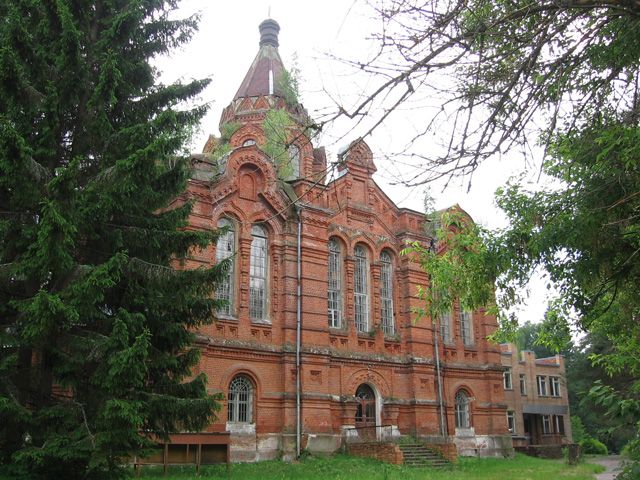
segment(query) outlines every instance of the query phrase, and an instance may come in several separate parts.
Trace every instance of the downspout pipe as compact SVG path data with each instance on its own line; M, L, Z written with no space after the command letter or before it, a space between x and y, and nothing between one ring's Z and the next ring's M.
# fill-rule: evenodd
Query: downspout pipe
M301 350L301 305L302 301L301 288L301 263L302 265L301 250L302 222L302 207L296 203L296 211L298 219L297 238L297 296L296 325L296 458L300 458L301 452L301 362L300 358Z
M446 437L446 426L443 396L443 391L441 371L439 348L440 323L441 321L438 316L438 322L432 322L434 331L435 347L435 355L437 375L438 391L438 397L440 424L440 433L442 437Z

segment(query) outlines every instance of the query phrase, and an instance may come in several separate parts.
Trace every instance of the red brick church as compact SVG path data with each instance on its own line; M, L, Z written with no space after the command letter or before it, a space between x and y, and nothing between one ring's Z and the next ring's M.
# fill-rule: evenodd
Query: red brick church
M189 266L195 267L230 258L231 267L215 293L228 304L218 312L215 323L200 332L202 355L200 370L208 375L210 391L224 394L223 408L209 430L230 433L232 461L251 461L292 455L304 448L312 452L331 452L352 441L381 441L409 435L433 443L455 443L459 454L501 455L510 448L502 384L503 378L499 348L484 339L496 328L496 319L482 311L467 312L454 308L436 332L430 319L417 319L412 309L419 306L416 287L429 284L427 274L400 252L407 241L430 242L421 212L397 207L376 184L372 152L363 140L354 141L333 163L327 160L324 149L313 146L304 128L311 122L303 106L289 96L282 81L285 70L278 52L278 23L266 19L260 26L260 48L234 98L221 115L220 130L233 133L227 138L210 137L202 154L194 155L195 170L186 195L195 203L190 222L194 229L228 228L214 248L194 253ZM266 115L276 109L287 111L290 120L285 139L288 168L283 169L264 152Z

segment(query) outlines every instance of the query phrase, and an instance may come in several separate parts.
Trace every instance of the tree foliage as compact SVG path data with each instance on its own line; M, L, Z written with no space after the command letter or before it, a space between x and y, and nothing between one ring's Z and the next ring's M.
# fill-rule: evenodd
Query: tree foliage
M416 242L407 246L402 253L410 256L421 265L422 269L429 274L429 285L418 290L418 296L424 301L424 307L417 311L418 316L437 320L441 314L448 313L457 301L462 309L486 308L495 314L493 279L496 272L491 270L493 266L486 261L487 253L486 249L485 232L470 219L466 213L454 207L446 211L429 213L430 230L432 237L432 244L426 245Z
M568 2L520 0L384 0L371 3L381 28L372 35L380 46L371 58L360 58L351 62L353 67L370 74L372 87L355 105L337 105L336 116L346 115L375 128L408 101L413 101L412 113L421 117L414 136L403 150L392 157L409 163L416 168L399 181L409 184L420 184L444 176L472 173L481 161L491 156L514 151L527 153L539 141L546 145L557 132L574 134L604 112L637 112L637 84L640 36L640 3L636 0L577 0ZM429 138L428 150L418 141L425 136Z
M189 170L182 148L205 109L182 107L204 88L207 81L159 85L151 60L188 40L196 27L196 19L174 20L170 15L178 3L173 0L48 1L18 0L0 3L0 275L0 468L4 476L26 478L102 478L114 475L127 456L149 446L152 433L163 436L172 431L201 429L213 416L217 403L206 391L206 378L189 372L198 360L198 349L193 347L194 328L210 321L215 304L210 295L222 268L177 271L171 268L194 248L204 248L215 239L215 233L187 230L189 203L173 203L185 189Z

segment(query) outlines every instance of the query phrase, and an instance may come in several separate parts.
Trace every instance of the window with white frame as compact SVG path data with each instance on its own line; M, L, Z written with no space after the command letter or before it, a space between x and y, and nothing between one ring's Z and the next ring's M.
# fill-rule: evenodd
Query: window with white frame
M232 222L228 219L224 218L218 222L218 228L225 228L226 232L219 236L216 245L216 261L219 263L226 260L228 263L228 268L224 275L217 284L215 295L216 299L222 300L226 303L217 309L218 314L229 316L234 312L234 292L235 288L234 281L234 265L233 256L235 252L235 233Z
M368 332L369 328L369 299L368 286L369 264L367 253L363 246L357 245L354 251L355 260L354 279L354 296L355 318L356 330L359 332Z
M470 428L471 424L470 411L470 398L468 394L465 390L461 390L456 393L455 399L455 422L456 428Z
M547 388L546 377L544 376L537 376L537 386L538 396L547 396Z
M336 328L342 328L342 253L340 243L334 239L330 239L329 244L328 271L328 321L329 327Z
M559 377L555 377L551 376L550 378L549 376L550 390L550 395L554 397L559 397L561 396L560 385L560 381Z
M550 415L542 415L542 420L543 434L550 434L552 433L551 424L551 420Z
M513 388L512 376L512 372L511 368L507 368L503 373L503 379L504 389L507 390L512 390Z
M526 375L524 374L520 374L519 377L520 391L521 395L527 395L527 388Z
M465 310L460 311L460 327L461 335L464 345L468 346L473 345L474 341L473 334L472 315L471 311Z
M451 326L450 324L451 320L451 316L449 312L439 314L440 328L441 338L444 343L451 343L452 339L451 332Z
M513 435L516 433L515 422L515 412L513 411L507 411L507 423L509 432Z
M267 289L267 234L264 228L255 224L252 228L252 239L250 259L249 314L251 319L256 320L261 320L267 317L266 311Z
M380 272L381 306L381 311L382 329L385 334L392 336L395 332L393 301L393 272L391 258L388 252L382 252L380 258L381 268Z
M245 375L239 375L234 377L229 386L228 401L228 421L239 423L253 423L253 410L254 392L253 383Z
M564 417L561 415L554 415L553 420L554 418L554 424L555 432L562 435L565 435L564 421Z

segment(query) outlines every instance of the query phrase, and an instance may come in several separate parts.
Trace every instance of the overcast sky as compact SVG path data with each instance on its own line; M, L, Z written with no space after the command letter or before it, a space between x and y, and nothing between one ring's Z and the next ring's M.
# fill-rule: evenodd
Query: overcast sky
M375 52L377 45L369 38L379 25L368 6L361 0L325 0L321 2L237 0L233 2L221 2L210 0L184 0L179 15L186 16L197 12L201 14L200 30L187 46L158 62L164 81L208 77L213 79L202 99L212 105L192 146L192 151L201 151L209 134L219 135L218 124L222 109L231 101L258 50L259 34L257 25L269 15L280 24L279 51L286 67L291 67L295 58L301 75L301 100L311 115L317 119L327 112L333 101L348 105L378 86L375 79L354 72L336 58L364 61ZM510 177L521 172L525 166L522 157L515 155L487 162L478 169L468 192L468 179L455 180L442 192L443 183L430 186L438 209L457 203L478 222L487 227L503 226L505 221L493 203L494 191ZM386 124L365 140L372 149L378 170L374 178L384 191L401 207L423 210L424 187L409 188L397 184L404 169L385 159L385 155L402 149L401 139L412 127L426 121L419 110L408 107L398 111ZM330 162L339 150L362 133L345 119L329 127L318 141L326 147ZM520 321L540 321L545 309L543 281L535 280L531 302L519 312ZM536 179L535 171L528 178Z

